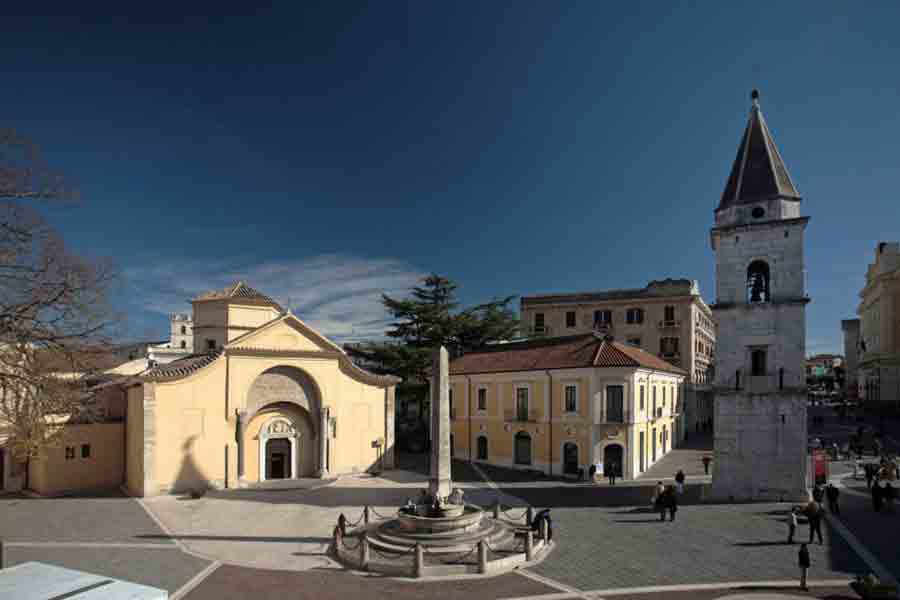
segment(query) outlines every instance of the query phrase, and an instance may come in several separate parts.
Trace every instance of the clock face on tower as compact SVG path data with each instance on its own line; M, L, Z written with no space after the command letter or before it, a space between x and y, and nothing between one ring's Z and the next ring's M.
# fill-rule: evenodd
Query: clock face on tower
M762 207L758 206L754 208L753 207L752 213L751 213L753 217L757 219L762 218L765 214L765 209Z

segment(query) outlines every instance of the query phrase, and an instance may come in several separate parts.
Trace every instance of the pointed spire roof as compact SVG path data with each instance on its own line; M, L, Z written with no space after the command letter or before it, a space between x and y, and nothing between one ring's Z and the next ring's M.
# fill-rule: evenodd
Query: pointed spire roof
M238 281L223 289L206 292L200 295L192 301L197 302L230 299L238 300L255 304L265 304L273 306L282 311L281 307L276 301L246 284L242 281Z
M717 211L734 206L752 203L778 197L799 200L800 195L793 183L760 109L758 91L754 89L751 94L752 106L749 119L739 146L737 154Z

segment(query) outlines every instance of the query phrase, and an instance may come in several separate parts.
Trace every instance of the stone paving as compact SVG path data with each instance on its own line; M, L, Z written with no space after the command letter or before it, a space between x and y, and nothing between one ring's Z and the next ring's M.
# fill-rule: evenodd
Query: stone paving
M4 563L9 566L29 561L41 561L161 588L174 592L205 568L210 562L182 552L174 542L163 537L163 532L134 499L111 493L105 496L43 499L20 496L0 496L0 538L4 543Z
M659 522L659 516L647 509L609 508L562 508L553 511L554 536L564 541L534 572L580 590L604 589L640 586L792 579L798 574L796 564L799 545L786 545L787 528L783 512L788 505L768 504L682 506L677 513L675 522ZM823 529L825 545L810 545L812 564L810 577L816 579L852 578L853 574L867 570L865 565L840 536L834 535L826 525ZM796 537L803 541L809 530L802 524Z
M679 469L683 471L688 479L695 479L706 476L703 465L702 458L707 455L713 457L713 442L711 434L698 434L691 437L681 447L671 450L644 473L640 475L639 479L644 480L649 479L653 480L664 479L672 480ZM713 474L714 464L710 462L709 477Z

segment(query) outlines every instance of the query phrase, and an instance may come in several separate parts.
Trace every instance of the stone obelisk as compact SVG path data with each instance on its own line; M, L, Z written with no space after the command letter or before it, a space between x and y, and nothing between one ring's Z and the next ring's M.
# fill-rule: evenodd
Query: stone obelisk
M441 346L432 353L432 375L430 383L431 397L430 420L431 440L429 492L431 497L437 497L446 498L451 492L452 487L451 474L450 439L450 409L449 378L449 362L447 349Z

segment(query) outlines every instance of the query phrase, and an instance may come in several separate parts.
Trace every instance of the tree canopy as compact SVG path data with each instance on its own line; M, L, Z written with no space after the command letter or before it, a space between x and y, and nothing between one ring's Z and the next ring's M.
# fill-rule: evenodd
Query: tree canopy
M422 280L422 284L411 289L409 298L399 299L382 294L382 303L394 320L385 334L389 340L346 346L348 353L356 360L370 369L380 373L396 375L408 383L425 382L430 375L430 352L437 346L444 345L453 357L493 341L507 340L515 336L518 329L518 320L510 306L514 296L496 299L468 308L459 310L455 295L458 285L449 279L433 273Z

